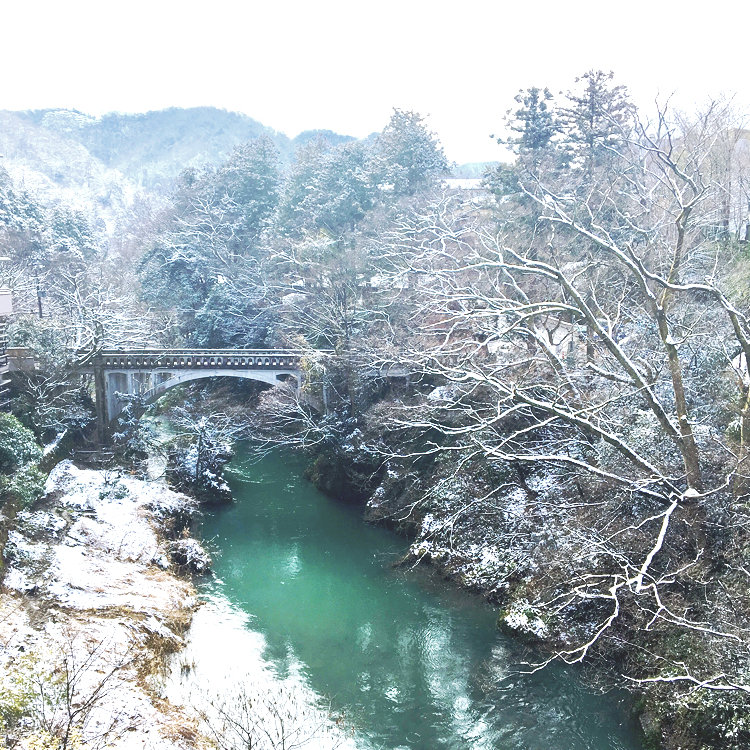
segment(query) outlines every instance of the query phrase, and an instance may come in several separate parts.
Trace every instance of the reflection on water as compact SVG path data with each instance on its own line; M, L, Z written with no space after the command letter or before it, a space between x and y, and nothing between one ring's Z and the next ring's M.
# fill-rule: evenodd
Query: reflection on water
M301 467L294 457L271 456L256 464L244 463L239 450L231 481L236 500L234 506L214 512L205 519L204 536L213 539L220 552L216 560L217 580L207 583L203 593L242 621L239 630L247 634L247 644L221 637L214 659L228 661L237 669L251 663L274 679L291 680L309 695L325 695L355 730L356 747L417 750L481 748L511 750L636 750L640 747L623 709L610 699L588 693L570 671L554 668L533 676L513 676L500 683L498 679L511 674L517 645L497 632L493 610L459 591L445 590L428 576L391 567L404 550L404 541L386 530L364 525L357 511L323 497L301 479Z
M291 662L287 666L287 676L282 680L263 656L266 645L264 637L252 629L249 616L221 595L208 594L194 617L185 648L175 656L163 693L172 703L189 706L203 717L205 734L222 736L221 747L251 747L255 750L272 750L305 747L316 750L356 750L357 746L344 728L337 725L329 708L308 685L300 664Z

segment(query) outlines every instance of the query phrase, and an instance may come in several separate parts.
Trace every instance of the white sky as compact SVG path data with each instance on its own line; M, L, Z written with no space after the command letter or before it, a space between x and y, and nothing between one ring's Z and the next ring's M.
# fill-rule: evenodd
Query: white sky
M741 107L750 104L750 47L747 43L750 13L748 0L701 2L694 0L566 0L535 0L511 5L500 0L261 0L126 0L0 0L0 109L63 107L99 114L109 111L135 112L174 106L210 105L243 112L291 136L306 128L326 128L360 137L384 127L394 106L423 113L440 137L449 158L459 162L500 158L500 149L488 136L498 131L519 87L548 86L554 92L570 88L576 75L594 67L614 71L619 82L627 84L637 102L648 107L655 96L676 93L675 101L686 108L723 92L735 93Z

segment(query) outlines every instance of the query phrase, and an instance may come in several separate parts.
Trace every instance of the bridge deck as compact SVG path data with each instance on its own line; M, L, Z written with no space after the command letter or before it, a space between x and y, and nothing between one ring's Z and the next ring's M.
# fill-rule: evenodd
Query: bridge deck
M107 369L199 369L208 368L231 369L299 369L301 361L305 356L309 356L310 351L286 349L217 349L213 350L193 349L142 349L138 350L102 350L90 362L90 366L98 366ZM331 353L325 350L320 353Z

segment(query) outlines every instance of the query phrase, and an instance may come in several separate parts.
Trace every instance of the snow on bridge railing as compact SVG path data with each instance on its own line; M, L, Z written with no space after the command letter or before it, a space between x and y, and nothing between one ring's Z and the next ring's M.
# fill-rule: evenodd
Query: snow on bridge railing
M101 350L87 362L88 366L96 365L106 368L129 369L156 368L232 368L269 368L298 369L302 359L315 354L333 354L332 350L262 349L127 349L117 350Z

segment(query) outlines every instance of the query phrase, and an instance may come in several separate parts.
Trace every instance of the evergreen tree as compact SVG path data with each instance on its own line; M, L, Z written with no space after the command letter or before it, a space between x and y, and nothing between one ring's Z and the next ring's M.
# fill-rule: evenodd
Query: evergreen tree
M520 106L515 111L509 110L506 116L506 127L514 134L506 138L497 138L497 142L508 147L518 157L514 164L501 163L491 171L485 175L485 184L498 197L514 195L520 202L528 205L521 193L520 181L525 170L537 175L545 168L558 165L561 155L554 140L559 131L559 124L550 103L554 100L548 88L531 87L519 91L514 100Z
M522 160L535 165L552 146L552 142L559 129L556 118L548 103L553 101L552 93L546 88L531 87L520 91L514 99L521 106L514 112L508 112L508 125L510 130L517 134L506 139L498 139L498 142L508 145Z
M448 173L448 163L442 148L436 135L427 129L421 116L414 112L394 109L391 119L377 139L376 148L380 161L381 172L380 177L383 182L392 185L393 193L397 196L405 195L410 196L428 187Z
M559 115L563 137L574 163L590 175L596 166L608 161L612 151L625 140L629 132L634 109L625 86L612 84L615 75L611 72L606 73L600 70L590 70L575 80L581 90L567 93L568 105L560 108Z
M214 189L220 193L221 199L235 222L235 230L240 232L242 241L246 243L246 247L254 246L263 230L267 227L278 204L280 183L278 151L269 137L264 136L235 148L228 161L217 172Z
M345 143L334 146L323 138L318 138L300 149L286 184L280 210L280 224L285 233L298 234L315 230L323 232L330 237L338 237L353 230L357 224L376 203L378 194L377 178L373 170L373 158L368 146L360 142Z
M144 298L158 308L177 308L180 312L182 333L195 345L222 346L238 342L261 345L264 326L247 325L247 321L257 321L261 313L264 283L259 271L262 260L259 239L271 223L279 200L278 154L268 138L260 138L235 150L228 161L218 169L188 170L182 175L175 194L172 212L152 247L141 259L140 269Z

